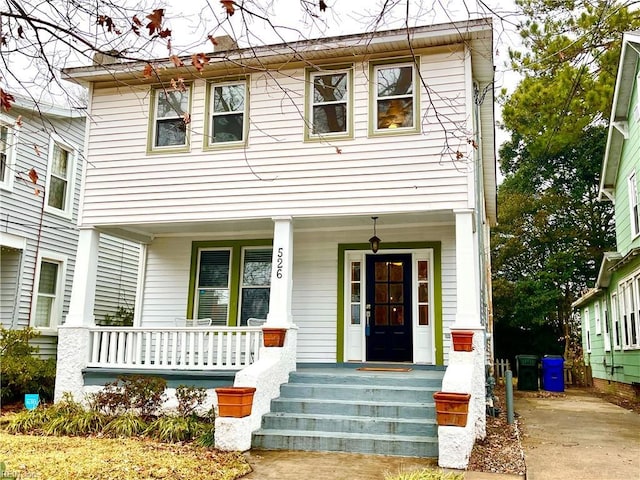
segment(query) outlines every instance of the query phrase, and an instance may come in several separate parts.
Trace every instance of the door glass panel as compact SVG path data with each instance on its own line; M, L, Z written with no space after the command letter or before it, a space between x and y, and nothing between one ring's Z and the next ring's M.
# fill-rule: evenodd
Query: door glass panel
M420 283L418 287L418 301L421 302L428 302L428 284L426 283Z
M389 284L390 296L389 301L393 303L401 303L404 301L403 290L403 285L401 284L391 284L390 286Z
M388 315L388 307L381 305L376 305L374 313L375 318L374 320L376 326L383 326L389 324Z
M418 280L420 281L424 281L428 280L428 262L426 261L418 261Z
M419 306L419 325L425 325L425 326L429 325L429 310L428 305L423 305Z
M387 264L383 262L376 262L375 265L375 281L387 281L388 279L388 271Z
M388 303L388 285L386 284L376 284L375 287L375 302L378 303Z
M391 325L403 325L404 323L404 310L403 306L399 305L398 305L391 307Z
M358 303L360 302L360 283L352 283L351 300L351 302Z
M402 263L389 263L389 280L395 282L403 282L403 267Z
M359 282L361 273L360 266L360 262L352 262L351 271L352 278L350 279L354 282Z
M360 323L360 305L352 305L351 308L351 324L354 325L359 325Z

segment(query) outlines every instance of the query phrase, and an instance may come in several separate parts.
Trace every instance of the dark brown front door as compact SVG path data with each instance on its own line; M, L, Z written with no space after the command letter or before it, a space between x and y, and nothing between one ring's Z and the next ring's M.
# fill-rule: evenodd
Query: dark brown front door
M371 361L407 362L412 361L412 325L411 254L385 254L383 255L367 255L366 266L366 309L367 315L366 322L366 360Z

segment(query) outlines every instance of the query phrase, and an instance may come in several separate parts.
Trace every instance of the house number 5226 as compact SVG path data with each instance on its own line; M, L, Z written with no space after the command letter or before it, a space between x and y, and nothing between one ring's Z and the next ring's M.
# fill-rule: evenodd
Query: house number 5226
M276 277L280 280L283 276L283 268L284 264L283 259L283 249L284 248L280 247L277 252L276 271Z

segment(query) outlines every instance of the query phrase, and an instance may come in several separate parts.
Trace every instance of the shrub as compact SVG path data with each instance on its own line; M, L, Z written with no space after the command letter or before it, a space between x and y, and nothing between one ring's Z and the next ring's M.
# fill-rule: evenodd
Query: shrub
M116 415L133 410L148 419L158 412L165 398L166 380L159 377L136 375L132 376L119 376L116 381L106 384L103 390L94 394L89 397L89 403L92 410L100 411L108 415Z
M126 412L118 416L117 416L110 421L103 430L105 434L115 437L130 437L142 435L148 427L148 424L140 416L133 412Z
M185 417L195 412L195 410L202 406L206 398L206 390L201 387L197 387L181 385L176 388L175 394L178 402L178 406L177 408L179 415Z
M28 342L41 334L32 328L10 330L0 327L0 354L2 358L0 365L0 376L2 383L0 390L0 400L4 402L11 402L19 400L27 393L38 393L43 401L52 401L55 384L56 363L54 359L41 359L37 357L39 349Z
M45 424L50 420L51 412L49 408L45 407L39 407L33 410L23 410L11 416L6 428L8 432L13 434L20 433L34 433L41 432Z
M120 306L113 315L107 314L105 315L103 320L97 320L95 325L106 326L133 326L134 309Z

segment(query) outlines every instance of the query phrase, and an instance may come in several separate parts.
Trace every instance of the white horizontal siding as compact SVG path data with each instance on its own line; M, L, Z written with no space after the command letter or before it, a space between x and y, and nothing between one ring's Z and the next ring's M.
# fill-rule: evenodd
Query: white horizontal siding
M294 257L292 313L294 321L298 326L298 362L335 362L337 337L337 289L338 245L342 243L364 242L371 235L371 229L344 229L339 231L316 231L294 232ZM229 231L213 236L188 238L182 237L158 237L148 247L147 265L142 310L142 326L158 325L173 326L176 317L184 317L187 309L192 240L216 240L229 237ZM442 256L443 329L446 333L455 320L456 303L455 270L455 234L453 226L424 226L418 227L387 227L377 232L386 242L432 241L442 243ZM230 237L237 241L241 234L243 238L265 238L265 235L253 236L243 233ZM445 352L449 346L445 342Z
M384 203L381 212L439 210L467 206L467 164L451 160L450 149L468 152L467 133L459 130L457 125L467 125L469 112L465 108L465 73L462 52L425 51L421 56L421 71L425 85L420 88L422 134L368 137L369 115L368 63L354 64L353 120L354 139L323 142L304 142L304 71L300 69L271 74L255 73L250 80L250 130L247 147L202 151L206 82L200 78L193 83L189 153L146 154L147 142L149 87L94 89L87 176L82 224L108 224L210 220L281 215L330 215L367 213L372 203Z

